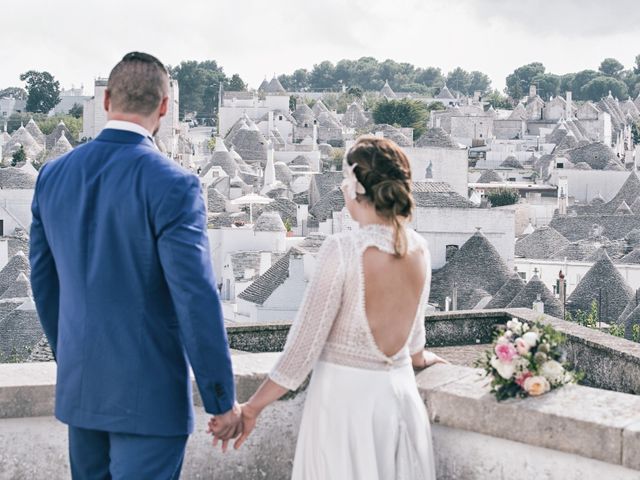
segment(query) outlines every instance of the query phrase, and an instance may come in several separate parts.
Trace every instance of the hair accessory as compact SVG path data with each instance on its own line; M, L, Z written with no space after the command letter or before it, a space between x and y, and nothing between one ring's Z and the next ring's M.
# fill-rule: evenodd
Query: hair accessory
M349 165L345 158L343 161L343 174L344 178L341 184L341 188L344 193L352 200L356 199L357 194L365 194L366 192L365 188L358 180L355 174L356 163Z

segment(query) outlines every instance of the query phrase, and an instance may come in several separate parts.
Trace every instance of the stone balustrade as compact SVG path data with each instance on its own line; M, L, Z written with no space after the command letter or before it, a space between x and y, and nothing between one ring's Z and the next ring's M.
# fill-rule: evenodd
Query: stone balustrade
M565 387L541 397L497 402L488 392L487 381L477 369L451 365L436 365L417 375L418 387L431 416L438 475L438 479L487 479L528 478L602 480L607 479L628 480L640 478L640 396L576 385ZM55 364L0 364L0 479L69 478L65 427L52 418L55 377ZM285 479L289 477L305 392L301 391L289 395L265 411L253 435L242 449L224 454L213 450L205 431L208 416L197 406L196 431L189 442L182 478L248 479ZM277 353L233 354L239 401L246 400L264 378L277 358Z

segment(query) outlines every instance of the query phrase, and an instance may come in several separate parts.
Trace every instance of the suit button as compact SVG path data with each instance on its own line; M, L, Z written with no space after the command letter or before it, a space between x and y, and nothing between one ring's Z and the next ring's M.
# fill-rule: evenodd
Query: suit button
M224 394L224 390L220 383L216 383L214 387L215 394L219 397L223 396Z

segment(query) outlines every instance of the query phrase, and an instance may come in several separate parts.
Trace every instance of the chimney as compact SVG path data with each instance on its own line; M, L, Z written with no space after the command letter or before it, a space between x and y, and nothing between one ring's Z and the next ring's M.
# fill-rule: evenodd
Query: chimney
M566 109L565 116L567 120L571 119L572 117L572 92L567 90L566 95Z
M268 134L270 135L271 133L274 129L274 120L273 111L269 111L268 114Z
M533 311L542 314L544 313L544 304L541 300L541 295L537 293L537 297L532 306Z
M529 89L529 97L532 98L536 96L537 94L537 89L536 85L532 84Z

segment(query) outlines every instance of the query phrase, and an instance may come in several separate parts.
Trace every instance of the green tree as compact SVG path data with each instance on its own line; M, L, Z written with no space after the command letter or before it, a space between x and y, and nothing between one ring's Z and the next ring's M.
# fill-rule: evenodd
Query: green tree
M444 85L445 79L440 68L432 67L428 67L423 70L419 68L416 74L415 82L425 85L429 87L435 87L440 88Z
M536 76L545 74L545 68L543 64L539 62L534 62L515 69L513 73L507 76L506 81L506 93L514 99L519 99L528 93L530 85L533 83L533 80Z
M12 155L12 159L11 166L15 167L19 164L25 163L27 159L25 151L23 146L19 146L21 147Z
M597 101L608 95L609 91L615 97L619 99L624 98L628 95L628 89L625 83L612 77L600 76L590 81L582 87L581 92L582 96L586 99L594 101Z
M222 68L213 59L201 62L193 61L182 61L179 65L169 68L172 77L178 81L180 88L179 92L180 114L181 118L188 112L198 112L198 118L205 118L215 116L217 109L220 83L224 85L227 79Z
M489 104L493 106L494 109L509 109L514 108L512 104L506 96L501 93L496 89L484 96L484 100L489 102Z
M506 188L501 188L497 190L489 193L487 197L490 201L492 206L496 207L510 205L518 203L520 197L517 191L512 189Z
M532 79L532 83L537 86L537 92L544 100L549 100L551 96L556 96L559 94L560 86L560 77L553 74L547 73L537 75Z
M436 101L431 103L426 107L429 112L434 111L439 111L446 110L446 109L445 105L441 102L440 101Z
M573 94L573 98L577 100L588 100L588 98L584 97L582 92L582 88L588 83L600 75L597 71L591 70L583 70L574 74L574 77L571 83L571 90Z
M472 71L470 74L470 82L468 87L467 94L472 95L475 91L479 91L483 94L490 90L491 82L489 76L482 72L478 71Z
M40 113L47 113L57 105L60 101L60 85L50 73L45 71L42 72L31 70L20 75L20 80L25 81L27 94L28 94L26 108L27 112Z
M74 103L74 104L71 108L68 113L73 117L76 118L82 118L83 114L83 106L77 103Z
M358 99L362 98L363 94L364 94L363 90L359 87L349 87L346 92L349 95L353 97Z
M236 73L237 74L233 74L231 78L226 80L224 86L225 89L231 91L246 91L247 86L240 76Z
M617 59L613 58L606 58L600 63L599 70L603 75L613 77L618 77L624 68L624 67Z
M310 75L310 87L314 90L335 90L337 87L336 82L334 77L335 73L335 68L332 62L328 61L324 61L319 64L314 65Z
M414 137L417 138L425 132L426 128L426 121L428 113L425 104L419 101L409 99L395 100L385 100L379 102L373 110L373 117L376 124L388 124L400 127L410 127L414 129Z
M469 92L469 87L471 83L471 74L465 70L460 67L458 67L453 70L447 74L446 82L448 87L464 94Z
M18 87L9 87L4 89L0 90L0 98L7 97L13 97L20 100L27 100L27 93L25 89Z

